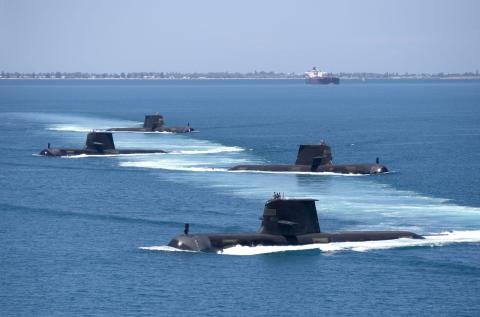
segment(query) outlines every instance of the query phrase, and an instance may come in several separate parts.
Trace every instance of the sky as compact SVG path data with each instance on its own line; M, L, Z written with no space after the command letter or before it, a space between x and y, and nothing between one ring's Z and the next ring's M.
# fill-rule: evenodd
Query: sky
M73 72L120 72L151 71L204 72L213 71L246 72L258 70L301 73L315 66L330 72L388 72L411 73L462 72L480 70L480 0L327 0L304 1L260 0L173 0L169 1L155 0L0 0L0 71L45 72L50 71Z

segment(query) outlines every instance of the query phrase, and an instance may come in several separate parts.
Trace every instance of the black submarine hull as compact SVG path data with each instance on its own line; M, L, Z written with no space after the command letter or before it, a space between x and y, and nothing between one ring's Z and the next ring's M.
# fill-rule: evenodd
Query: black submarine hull
M371 241L390 240L403 238L418 239L423 239L421 235L406 231L353 231L349 232L323 233L316 233L293 236L288 236L272 234L252 233L222 234L180 235L174 238L169 242L168 246L182 250L208 252L217 252L227 248L239 245L252 247L257 246L275 246L302 245L343 242L356 242Z
M325 172L337 173L346 174L376 174L385 173L389 171L385 166L378 164L340 164L338 165L322 165L314 168L310 165L240 165L233 167L228 170L233 171L253 171L276 172L316 172L320 173Z
M180 133L187 133L195 131L195 129L194 128L186 127L166 127L162 128L151 129L143 128L111 128L106 130L106 131L115 132L159 132Z
M58 157L65 156L88 155L109 155L130 154L145 154L164 153L168 153L167 151L159 150L140 150L134 149L112 150L99 151L84 149L69 149L51 148L42 150L39 154L43 156L53 156Z
M282 198L275 192L274 198L269 200L265 204L261 225L257 232L247 233L218 233L189 235L189 224L185 225L184 234L175 237L167 244L171 247L183 250L209 252L217 252L227 248L239 245L244 246L272 246L305 245L327 243L390 240L403 238L416 239L423 239L420 235L407 231L355 231L330 233L321 231L315 204L316 199L300 198Z
M158 149L154 150L146 149L145 150L139 149L116 149L114 143L112 133L108 132L89 132L87 136L85 147L81 149L73 149L51 148L49 143L47 149L42 150L39 154L45 156L54 156L59 157L64 156L87 155L107 155L130 154L139 154L162 153L166 153L168 152Z
M253 171L276 172L317 172L319 173L326 172L346 174L376 174L389 172L386 166L379 164L379 159L377 158L375 163L349 164L334 164L333 165L331 147L323 142L320 144L304 144L299 146L297 157L295 164L285 165L240 165L230 168L231 171Z
M164 118L161 114L157 114L151 115L146 115L144 121L143 127L139 128L113 128L106 130L113 132L159 132L180 133L188 133L193 131L196 129L191 128L189 124L185 127L165 127L164 122Z

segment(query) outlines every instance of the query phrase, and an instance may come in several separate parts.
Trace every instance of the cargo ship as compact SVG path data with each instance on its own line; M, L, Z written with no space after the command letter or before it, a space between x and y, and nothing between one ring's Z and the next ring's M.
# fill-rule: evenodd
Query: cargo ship
M330 74L326 72L318 71L315 66L311 71L305 72L305 82L308 84L339 84L340 80L338 77L335 77Z

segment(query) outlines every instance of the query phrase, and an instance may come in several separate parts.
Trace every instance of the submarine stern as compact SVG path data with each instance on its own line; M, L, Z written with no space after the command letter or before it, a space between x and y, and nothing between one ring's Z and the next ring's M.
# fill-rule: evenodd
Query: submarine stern
M185 127L163 127L155 129L154 131L158 132L162 132L179 133L189 133L195 131L195 129L189 126Z
M412 232L406 231L347 231L343 232L323 233L324 237L328 238L328 243L343 242L353 242L376 241L386 240L405 239L424 239L424 237L418 234Z
M330 172L342 174L364 174L362 175L371 174L382 174L388 172L388 168L386 166L379 164L333 164L331 165L325 165L319 166L313 171L320 172Z

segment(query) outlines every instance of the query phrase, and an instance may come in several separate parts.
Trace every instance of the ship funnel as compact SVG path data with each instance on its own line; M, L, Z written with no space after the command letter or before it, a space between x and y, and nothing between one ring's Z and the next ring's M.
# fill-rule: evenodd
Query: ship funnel
M146 129L153 131L158 128L159 128L163 127L164 123L164 121L163 116L159 114L154 114L156 115L147 115L145 116L144 125L143 127Z
M324 165L331 164L332 158L331 149L329 145L323 143L316 145L300 145L298 150L297 159L295 163L297 165L313 165L314 161L314 158L321 158L320 160L316 160L315 164L320 165Z
M316 199L289 199L278 198L267 201L265 205L264 212L262 219L262 225L258 231L260 233L290 236L314 233L319 233L320 229L315 204Z
M115 148L113 140L112 133L104 132L90 132L87 136L86 145L86 149L90 150L94 150L98 152L102 153L106 150L114 150Z

